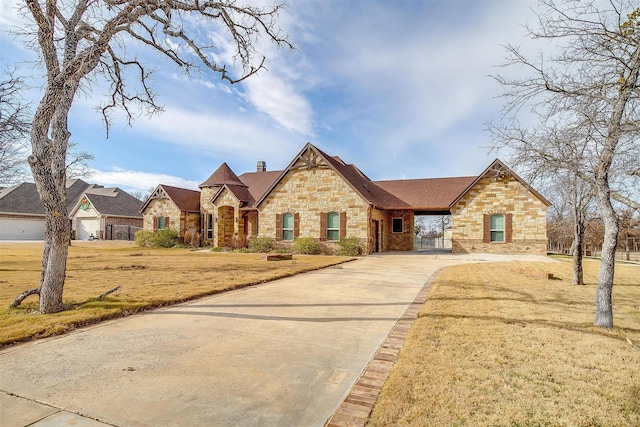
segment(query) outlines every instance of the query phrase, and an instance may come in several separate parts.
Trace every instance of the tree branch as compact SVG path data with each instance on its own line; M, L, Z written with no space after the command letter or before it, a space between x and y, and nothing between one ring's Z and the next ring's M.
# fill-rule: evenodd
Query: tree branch
M18 296L10 306L10 307L17 308L23 301L23 300L32 295L38 295L40 294L40 290L39 288L36 288L25 291Z

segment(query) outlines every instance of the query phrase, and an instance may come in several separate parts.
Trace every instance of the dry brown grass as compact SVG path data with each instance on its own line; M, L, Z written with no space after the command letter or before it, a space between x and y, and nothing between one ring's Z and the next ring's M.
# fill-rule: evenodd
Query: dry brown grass
M42 244L34 243L0 243L0 346L20 341L62 333L78 326L133 313L140 310L188 300L203 296L321 268L351 259L347 257L296 255L292 261L265 262L260 254L196 252L188 249L157 249L139 248L129 242L73 242L68 259L64 298L68 310L50 315L38 315L38 296L29 296L17 310L8 307L21 292L39 286ZM97 301L98 296L120 284L121 289Z
M560 263L519 265L525 270L540 269L555 274L556 280L541 280L512 270L513 264L480 264L452 267L441 273L419 318L414 325L378 401L369 423L373 426L640 426L640 349L629 344L640 345L640 267L617 265L613 299L615 328L608 330L592 326L594 316L595 286L599 264L593 261L585 262L587 286L571 286L571 262L564 260Z

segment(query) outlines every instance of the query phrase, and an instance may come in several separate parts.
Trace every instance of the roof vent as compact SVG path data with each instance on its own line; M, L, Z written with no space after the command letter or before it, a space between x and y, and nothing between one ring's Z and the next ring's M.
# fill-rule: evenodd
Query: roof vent
M257 172L266 172L267 168L266 167L266 162L264 161L258 161L257 164Z

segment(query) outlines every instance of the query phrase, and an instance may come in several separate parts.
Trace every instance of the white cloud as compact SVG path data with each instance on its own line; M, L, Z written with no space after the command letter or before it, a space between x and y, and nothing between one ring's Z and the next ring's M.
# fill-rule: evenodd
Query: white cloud
M25 7L21 2L17 2L14 0L0 0L0 25L4 28L17 25L20 26L26 22L20 11L25 9Z
M273 74L264 71L259 74L247 80L245 85L247 98L255 107L259 111L265 113L286 129L307 136L313 134L312 125L312 116L313 112L310 104L304 97L297 93L294 86Z
M371 176L384 169L385 177L449 175L455 162L456 170L476 172L487 162L475 154L488 138L481 126L499 112L500 101L493 98L501 89L486 75L497 71L491 67L504 61L501 43L527 44L521 24L525 23L531 1L493 1L313 2L293 0L280 12L279 23L297 46L295 50L279 48L265 39L258 39L255 50L266 57L266 69L235 86L221 82L218 75L205 70L187 77L176 72L177 66L135 43L126 44L129 52L157 69L154 86L160 103L165 103L165 113L151 119L138 118L132 127L117 136L127 143L127 169L165 170L168 174L198 176L192 173L197 166L210 173L224 160L240 173L260 159L280 168L309 140L331 154L337 154L360 167ZM98 78L88 95L76 97L70 123L80 129L73 136L84 144L82 149L103 151L104 131L93 109L106 89ZM233 63L233 47L219 25L195 20L189 21L216 51L210 56L221 63ZM13 1L0 0L0 23L13 19L5 12L14 7ZM102 170L120 161L104 155L95 157ZM113 130L126 127L122 112L114 112ZM141 185L142 191L163 181L161 175L151 174L153 183ZM426 158L437 168L421 173ZM237 76L237 69L226 67ZM137 182L132 176L126 183Z
M279 161L283 151L290 154L301 142L273 131L270 126L260 122L259 118L248 114L225 112L208 109L202 109L194 111L174 106L168 106L163 114L148 120L137 120L133 129L134 133L139 133L173 144L183 146L186 151L199 153L203 156L213 156L225 158L236 157L240 154L246 156L251 156L253 160L277 158Z
M87 180L100 185L111 187L118 187L126 190L139 191L144 192L161 184L190 189L197 190L200 183L165 174L126 170L118 167L114 167L109 171L102 171L94 169L91 172L91 176Z

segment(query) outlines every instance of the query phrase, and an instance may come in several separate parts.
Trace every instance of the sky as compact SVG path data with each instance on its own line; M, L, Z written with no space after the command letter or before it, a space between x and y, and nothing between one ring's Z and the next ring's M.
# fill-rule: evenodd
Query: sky
M76 97L68 124L77 150L94 155L86 181L133 192L144 192L161 184L196 189L225 161L237 175L255 171L257 161L266 161L268 171L284 169L307 142L356 166L373 180L407 179L478 175L497 157L508 161L508 153L490 152L487 122L501 119L501 88L490 76L496 74L507 56L503 44L528 44L523 24L534 21L535 0L426 0L404 1L288 0L277 22L296 49L281 49L261 39L256 47L266 58L266 69L236 85L225 84L216 74L203 72L187 76L177 66L146 49L134 52L155 71L153 87L164 112L151 118L140 116L129 127L122 113L113 114L108 137L100 115L94 108L104 100L104 89L98 84ZM42 69L33 64L35 53L8 31L26 23L15 9L15 0L0 0L0 60L29 76L32 88L26 96L35 107L40 96Z

